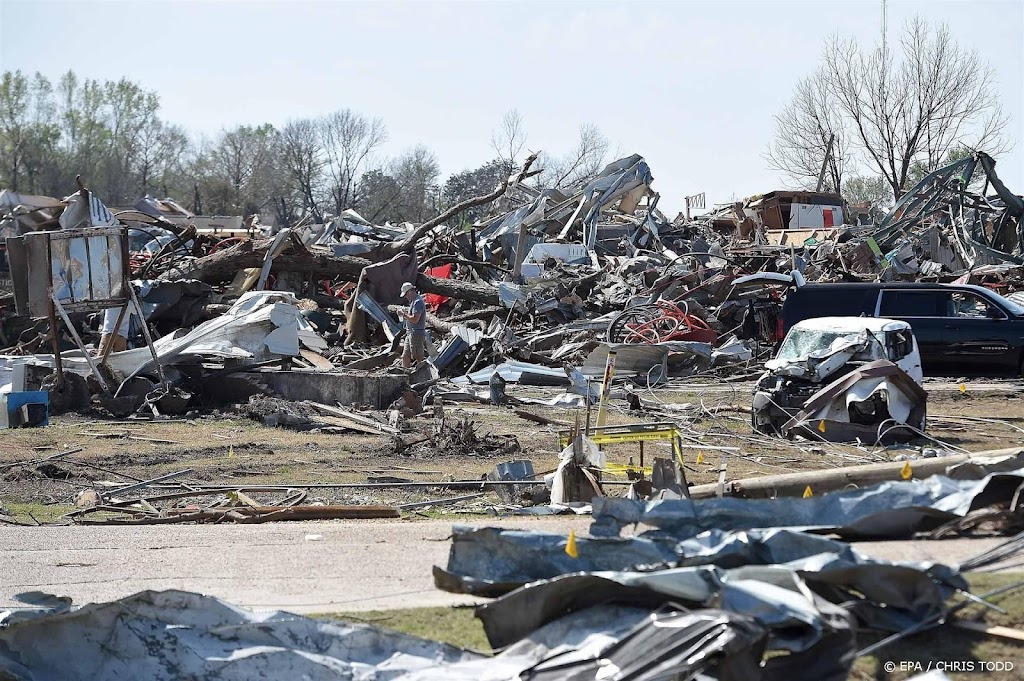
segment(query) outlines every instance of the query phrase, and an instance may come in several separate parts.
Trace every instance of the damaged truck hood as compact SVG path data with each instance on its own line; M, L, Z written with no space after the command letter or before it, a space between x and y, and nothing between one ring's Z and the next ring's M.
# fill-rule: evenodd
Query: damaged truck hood
M807 320L795 326L784 340L777 356L764 364L769 374L803 379L818 383L824 381L850 362L866 363L888 358L884 342L885 333L891 331L911 331L907 322L870 318L824 317Z

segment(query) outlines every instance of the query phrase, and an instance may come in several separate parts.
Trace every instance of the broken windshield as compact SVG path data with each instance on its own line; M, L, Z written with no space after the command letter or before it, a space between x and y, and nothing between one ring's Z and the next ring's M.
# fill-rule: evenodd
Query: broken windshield
M867 361L886 358L881 344L866 330L853 333L846 331L794 328L783 342L776 359L781 360L800 360L810 357L824 358L846 348L862 345L867 341L871 341L864 350L857 353L853 358Z

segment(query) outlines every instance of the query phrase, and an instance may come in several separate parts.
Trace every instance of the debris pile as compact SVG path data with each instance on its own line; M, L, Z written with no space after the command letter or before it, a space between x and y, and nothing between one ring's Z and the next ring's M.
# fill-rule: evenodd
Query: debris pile
M920 323L896 321L798 337L786 308L802 287L900 281L979 284L977 291L1023 296L1022 201L999 182L992 159L982 152L928 175L875 226L835 194L777 190L713 209L705 215L666 217L650 166L637 154L615 161L575 188L538 186L535 154L490 193L461 202L422 224L373 224L351 209L318 225L308 218L277 230L255 218L211 222L170 200L143 199L128 209L110 209L84 186L63 200L3 192L0 208L12 294L0 299L0 394L7 427L46 425L48 415L71 411L152 420L227 408L269 426L389 437L393 453L420 457L472 455L517 460L523 453L522 438L483 432L470 416L445 416L444 404L461 403L596 410L599 429L612 408L662 422L734 411L750 414L754 433L879 445L926 436L926 398L921 379L933 366L924 349L940 345L922 337L919 359L913 335L922 333ZM701 377L729 382L759 378L752 394L712 409L663 401L655 391ZM958 293L942 304L952 314L1024 323L1024 308L998 297L1003 308L982 309ZM1002 352L1000 369L1019 370L1018 347L981 336L943 346ZM865 309L837 317L836 329L861 315L891 317L877 290ZM485 217L466 227L457 218L468 207L482 207ZM586 462L568 467L590 476ZM686 477L668 467L665 480ZM811 318L829 312L814 304ZM594 436L589 415L583 431Z
M488 433L480 434L478 425L469 417L455 418L446 417L438 420L430 433L424 436L417 436L413 439L395 438L395 453L416 457L449 456L477 456L511 458L519 455L522 451L518 438L513 434L499 435Z
M850 497L821 504L802 498L772 509L778 500L695 505L670 501L648 505L624 499L595 506L595 527L609 519L613 525L643 521L655 528L634 537L581 536L492 528L455 527L448 569L434 568L438 588L490 598L475 608L494 656L363 624L307 618L280 612L251 613L211 597L179 591L141 592L113 602L71 607L71 600L37 592L18 595L25 609L0 614L0 671L13 678L78 678L83 667L95 681L121 678L126 673L159 680L182 676L230 678L389 678L400 680L596 679L608 676L646 681L668 678L840 681L850 678L855 660L890 649L907 636L965 624L957 615L972 605L1000 608L987 599L1023 587L1020 582L982 594L972 593L965 576L1016 561L1024 550L1024 534L1019 534L954 566L918 561L890 561L869 557L843 541L807 532L838 527L844 536L893 536L941 525L947 517L979 507L1016 505L1024 469L961 483L939 479L887 484L866 490L872 497L850 506ZM216 515L244 522L264 516L243 501ZM891 498L910 494L912 516L891 507ZM66 655L53 655L46 642L60 638ZM775 527L779 517L802 528ZM725 520L721 529L705 529L715 518Z

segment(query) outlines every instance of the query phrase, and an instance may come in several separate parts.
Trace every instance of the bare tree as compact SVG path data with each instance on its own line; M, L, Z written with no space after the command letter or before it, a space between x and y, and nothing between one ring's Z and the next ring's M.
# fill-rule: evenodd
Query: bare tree
M207 196L207 208L216 213L228 214L257 212L273 193L271 178L275 157L277 133L270 124L255 127L240 125L230 130L222 131L204 155L205 167L202 172L204 189Z
M385 126L381 118L367 119L362 115L349 109L342 109L319 119L317 125L324 154L324 165L328 178L328 186L335 215L357 203L358 185L366 165L372 154L386 142L387 134Z
M547 159L543 161L544 171L539 177L539 183L546 187L567 188L580 186L598 174L605 162L609 147L609 141L601 131L594 124L582 124L579 129L579 137L573 150L564 156L556 159Z
M829 157L822 189L826 191L839 191L850 162L848 132L844 119L831 100L826 73L822 70L800 81L791 99L780 113L775 116L775 136L765 156L770 167L780 172L785 179L807 189L815 188L824 160ZM832 154L827 154L830 140L832 144Z
M506 164L509 174L516 168L518 159L526 142L527 136L521 116L516 109L511 109L504 114L500 128L492 132L491 144L497 154L497 158Z
M141 129L139 135L139 149L134 161L133 173L137 178L138 193L143 196L148 195L151 191L157 191L167 195L168 189L168 182L176 173L190 143L188 136L183 129L156 119L149 125Z
M323 217L317 199L322 184L323 168L323 153L316 123L310 119L290 120L282 129L280 135L280 161L289 180L303 205L303 212L312 211L317 222L322 222Z
M976 51L965 49L956 42L948 26L932 27L919 16L908 21L903 28L899 57L884 44L866 53L854 39L830 41L825 48L823 66L831 99L851 124L857 143L865 158L887 181L896 200L908 189L908 177L915 161L932 170L958 145L996 155L1008 149L1003 133L1008 120L1001 108L993 67L981 60Z
M391 173L402 191L396 209L396 219L420 223L437 213L440 189L438 185L440 171L436 155L424 145L418 145L404 153L394 161Z

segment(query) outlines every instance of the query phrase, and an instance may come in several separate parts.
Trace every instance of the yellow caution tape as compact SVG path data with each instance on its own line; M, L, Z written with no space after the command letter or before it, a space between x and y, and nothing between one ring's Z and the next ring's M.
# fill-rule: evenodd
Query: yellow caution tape
M577 546L575 532L570 530L565 547L565 553L575 559L579 557L579 552Z
M613 474L623 474L627 472L641 472L648 475L652 474L652 467L649 466L641 467L633 465L613 463L609 462L605 464L604 471Z

